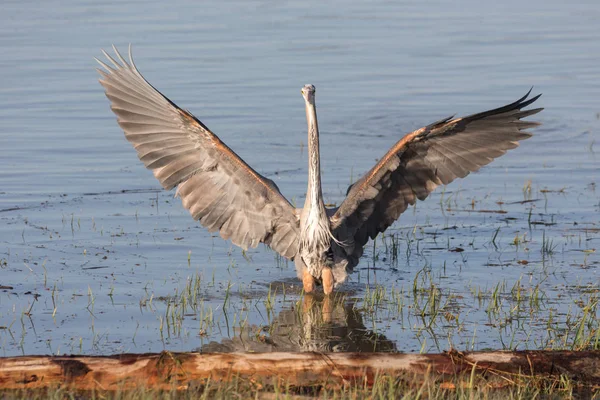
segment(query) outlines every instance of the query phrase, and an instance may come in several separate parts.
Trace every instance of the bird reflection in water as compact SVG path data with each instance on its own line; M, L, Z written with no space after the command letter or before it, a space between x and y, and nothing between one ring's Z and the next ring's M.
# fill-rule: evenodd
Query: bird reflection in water
M364 324L360 311L355 308L353 302L347 302L345 296L340 295L332 296L318 296L311 294L306 294L290 309L282 310L270 325L262 328L255 326L240 328L235 328L235 337L224 339L220 342L211 342L201 347L200 352L271 352L275 351L304 352L310 351L321 352L396 352L396 345L383 335L367 329Z

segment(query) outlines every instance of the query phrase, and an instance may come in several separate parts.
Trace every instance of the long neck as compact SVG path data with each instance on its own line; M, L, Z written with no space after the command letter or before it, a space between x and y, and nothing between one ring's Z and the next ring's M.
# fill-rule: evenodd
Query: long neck
M322 196L320 163L319 136L316 108L314 102L306 101L306 112L308 127L308 153L309 169L307 194L305 204L305 209L323 211L324 213L324 205Z

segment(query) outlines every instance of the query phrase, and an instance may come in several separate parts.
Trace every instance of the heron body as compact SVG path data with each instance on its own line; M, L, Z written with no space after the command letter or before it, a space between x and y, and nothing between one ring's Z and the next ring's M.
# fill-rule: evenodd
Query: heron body
M103 51L112 66L97 59L104 70L99 69L101 83L128 141L132 143L140 159L167 190L175 187L184 207L211 232L218 231L222 237L245 249L264 243L283 256L294 261L305 291L310 292L320 283L326 295L344 281L358 263L366 243L388 228L416 200L423 200L438 186L466 176L519 145L519 141L532 136L524 130L540 124L521 119L537 113L543 108L522 110L541 96L529 97L529 93L507 106L460 118L446 118L405 135L364 175L349 187L345 200L336 208L326 209L323 199L321 185L319 133L313 84L302 87L308 127L308 185L304 207L297 211L281 193L274 182L256 172L199 120L187 111L183 110L148 83L135 66L130 50L127 62L113 46L118 61Z
M308 130L308 146L309 168L308 185L305 203L300 215L300 238L299 257L294 258L298 274L303 281L305 290L313 287L315 278L323 282L324 290L326 294L330 293L336 280L331 276L332 261L331 256L331 250L333 235L331 231L330 221L325 208L322 193L321 180L319 134L315 101L315 89L313 85L305 85L301 91L305 101ZM344 278L337 281L342 282Z

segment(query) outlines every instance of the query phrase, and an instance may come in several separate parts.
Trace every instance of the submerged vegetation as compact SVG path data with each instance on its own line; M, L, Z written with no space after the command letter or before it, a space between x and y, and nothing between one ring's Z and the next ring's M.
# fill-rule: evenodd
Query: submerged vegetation
M437 202L421 203L401 219L401 223L368 245L362 266L332 299L303 295L292 264L264 249L242 251L207 236L210 247L202 252L194 245L206 232L182 215L159 214L160 201L171 202L155 191L147 192L148 203L137 205L132 215L117 214L106 220L83 214L62 214L59 224L34 222L34 218L13 217L19 236L2 256L3 281L0 290L0 344L3 355L32 354L99 354L165 350L244 351L376 351L439 352L447 350L600 349L598 258L595 247L600 237L600 222L588 219L584 209L569 210L569 190L539 189L529 180L522 191L523 200L507 202L490 197L476 198L461 190L439 192ZM115 197L141 195L137 193L93 193L86 202L113 202ZM595 185L585 185L584 196L574 192L581 206L595 204ZM552 210L555 201L564 206L560 213Z

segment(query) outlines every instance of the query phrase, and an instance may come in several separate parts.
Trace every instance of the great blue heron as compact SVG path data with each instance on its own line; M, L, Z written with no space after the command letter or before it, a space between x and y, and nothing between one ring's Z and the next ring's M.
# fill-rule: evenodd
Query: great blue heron
M281 193L274 182L258 173L248 165L199 120L189 112L180 108L146 81L135 65L129 47L129 63L113 47L119 62L103 51L113 67L97 59L105 71L99 69L101 83L128 141L132 143L140 159L167 190L177 187L176 195L180 196L184 207L211 232L218 231L222 237L245 249L264 243L283 256L294 261L305 292L313 292L316 283L321 283L325 294L344 281L357 264L367 241L388 228L416 199L423 200L438 186L466 176L517 146L519 141L532 136L523 130L540 124L520 119L540 112L542 108L521 110L538 99L540 95L528 99L531 89L525 96L506 106L461 118L448 117L405 135L363 176L348 188L347 197L338 208L325 209L321 187L319 136L315 103L315 86L306 84L302 89L308 125L308 186L304 208L296 210Z

